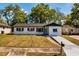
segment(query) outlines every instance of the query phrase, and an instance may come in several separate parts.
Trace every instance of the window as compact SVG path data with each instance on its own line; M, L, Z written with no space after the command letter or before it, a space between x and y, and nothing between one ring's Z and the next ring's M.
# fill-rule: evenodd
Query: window
M34 28L30 27L26 30L30 31L34 31Z
M24 31L24 28L16 28L16 31Z
M57 32L57 29L53 29L53 32Z
M39 32L43 32L43 28L36 28L36 31Z

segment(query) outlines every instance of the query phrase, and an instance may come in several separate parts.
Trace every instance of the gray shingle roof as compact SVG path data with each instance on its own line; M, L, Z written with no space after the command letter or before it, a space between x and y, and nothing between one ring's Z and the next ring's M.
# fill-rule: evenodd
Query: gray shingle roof
M61 26L61 25L53 23L45 24L47 23L33 23L29 24L23 23L19 23L18 25L18 23L13 26L15 27L39 27L43 26L41 27L46 26Z
M37 24L35 23L36 24L31 23L33 24L28 24L24 23L26 24L22 23L17 24L19 23L15 24L14 27L38 27L46 25L44 24Z
M0 27L11 27L9 25L0 23Z

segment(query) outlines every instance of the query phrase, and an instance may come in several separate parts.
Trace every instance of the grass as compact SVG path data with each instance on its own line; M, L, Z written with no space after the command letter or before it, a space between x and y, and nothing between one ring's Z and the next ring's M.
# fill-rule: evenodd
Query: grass
M40 36L26 35L0 35L0 46L5 47L18 47L31 48L59 48L59 46L54 43L50 42L47 38L46 36Z
M59 53L45 53L33 52L29 52L28 51L27 56L66 56L65 53L62 53L62 55Z
M78 45L79 45L79 40L73 38L68 36L69 35L63 35L63 37L75 44Z
M6 56L8 53L9 52L0 52L0 56Z

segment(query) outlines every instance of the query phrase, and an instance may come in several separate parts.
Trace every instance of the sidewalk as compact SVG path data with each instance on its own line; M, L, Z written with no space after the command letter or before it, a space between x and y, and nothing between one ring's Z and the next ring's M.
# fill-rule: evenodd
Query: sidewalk
M6 50L6 49L5 50L5 51L3 49L3 53L4 52L9 52L7 56L26 56L28 52L33 52L46 53L60 53L59 49L60 51L60 48L11 48L7 51ZM0 48L2 48L1 46ZM7 48L5 47L4 48Z
M52 36L52 38L53 38L60 43L63 42L65 46L64 45L63 49L67 56L79 56L79 46L78 46L75 44L71 42L60 36Z

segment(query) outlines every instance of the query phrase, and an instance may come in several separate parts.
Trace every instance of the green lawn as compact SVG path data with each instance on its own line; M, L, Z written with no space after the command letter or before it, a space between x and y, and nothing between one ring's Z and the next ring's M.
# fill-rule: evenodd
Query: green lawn
M28 51L27 56L66 56L64 52L62 54L58 53L45 53L33 52L29 52Z
M48 40L46 36L41 36L27 35L0 35L0 46L5 47L20 47L33 48L48 48L52 47L55 48L59 48L59 46L54 43L52 43Z
M68 36L69 35L63 35L63 37L75 44L78 45L79 45L79 40L73 38Z

